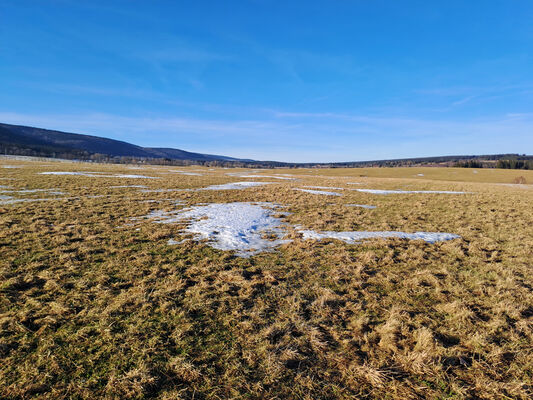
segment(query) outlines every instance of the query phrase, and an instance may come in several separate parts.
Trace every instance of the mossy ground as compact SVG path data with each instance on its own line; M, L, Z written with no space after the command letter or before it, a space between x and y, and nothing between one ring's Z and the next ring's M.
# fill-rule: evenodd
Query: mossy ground
M22 168L0 170L0 184L20 188L59 188L67 194L53 197L41 193L13 195L26 198L58 197L52 201L29 202L0 206L0 398L102 398L217 399L225 398L308 399L354 398L397 399L422 398L531 398L533 366L533 273L533 191L529 185L511 185L518 175L533 183L533 173L528 171L415 168L264 171L299 175L299 181L229 177L225 173L239 170L203 169L203 176L187 176L169 172L186 168L148 166L138 171L121 165L2 161ZM172 210L176 199L188 204L241 201L268 201L286 205L287 222L318 230L374 230L437 231L461 234L461 239L433 244L395 239L365 241L352 246L338 241L303 241L295 231L288 232L293 241L274 252L243 259L195 241L169 247L167 239L180 237L180 226L130 220L158 209ZM472 192L464 195L412 194L382 196L345 190L342 197L319 196L292 190L305 185L356 187L381 189L456 190ZM244 180L277 182L263 187L229 191L183 191L144 193L134 188L109 188L114 185L146 185L152 188L192 188ZM155 180L38 175L41 171L94 171L158 176ZM374 210L346 207L351 203L376 205Z

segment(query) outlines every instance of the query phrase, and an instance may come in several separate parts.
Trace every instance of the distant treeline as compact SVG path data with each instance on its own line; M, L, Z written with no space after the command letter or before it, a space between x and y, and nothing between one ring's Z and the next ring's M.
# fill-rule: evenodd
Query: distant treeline
M515 154L447 156L404 159L381 160L356 162L320 163L295 163L272 161L249 161L215 160L204 161L198 160L182 160L166 158L144 158L128 156L114 156L73 149L61 149L42 146L35 146L29 145L24 147L11 144L0 143L0 150L3 154L38 157L45 157L102 163L133 164L146 164L176 166L200 165L210 167L242 168L246 167L259 168L352 168L375 167L416 167L421 166L444 167L481 168L526 169L533 170L533 156Z
M529 170L533 170L533 159L528 156L518 156L517 158L505 159L500 159L495 162L491 160L488 162L484 160L475 160L459 161L454 164L454 167L467 168L491 168L508 169Z

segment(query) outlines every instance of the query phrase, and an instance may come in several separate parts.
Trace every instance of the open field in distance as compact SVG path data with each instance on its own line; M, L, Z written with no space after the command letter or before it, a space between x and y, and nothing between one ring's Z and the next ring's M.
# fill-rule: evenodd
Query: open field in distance
M1 158L0 171L0 398L100 398L217 399L227 398L304 399L532 398L533 394L533 274L533 171L445 168L288 169L260 170L41 162ZM331 237L333 232L359 232L450 233L455 239L431 242L395 237L352 240L306 239L305 232ZM241 223L232 231L212 232L208 239L196 240L214 217ZM253 214L261 222L274 224L271 231L239 235L239 226L256 229L246 218ZM218 249L247 244L242 252ZM367 191L402 191L381 194ZM267 251L251 251L263 245Z

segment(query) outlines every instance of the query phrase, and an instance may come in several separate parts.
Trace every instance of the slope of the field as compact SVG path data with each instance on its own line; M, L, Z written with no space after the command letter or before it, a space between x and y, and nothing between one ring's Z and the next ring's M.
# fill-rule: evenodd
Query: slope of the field
M160 399L283 398L307 399L532 398L533 282L532 273L533 172L527 171L413 168L398 169L290 170L249 170L101 165L97 164L29 162L0 159L0 397L8 399L31 398L156 398ZM351 243L334 239L305 239L305 231L327 236L365 232L439 232L461 236L433 243L399 238L361 239ZM265 245L270 250L246 257L213 246L246 246L249 232L234 227L247 226L248 211L260 213L257 221L281 224L253 238L255 248ZM235 230L208 231L212 221L224 221ZM211 233L207 240L187 240L200 232ZM521 175L527 184L512 184ZM231 215L229 206L244 212Z

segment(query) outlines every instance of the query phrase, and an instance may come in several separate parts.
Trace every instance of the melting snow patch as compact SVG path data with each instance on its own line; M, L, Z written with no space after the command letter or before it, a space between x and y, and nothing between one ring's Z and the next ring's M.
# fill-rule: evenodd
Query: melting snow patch
M198 190L226 190L243 189L251 187L256 187L271 184L273 184L273 182L248 182L244 181L242 182L237 182L218 185L214 185L203 188L195 189Z
M16 199L10 196L0 196L0 205L7 205L26 202L44 201L57 200L57 199L48 198L38 199L24 198L26 199Z
M194 240L201 240L206 239L212 247L222 250L235 250L238 256L246 257L264 251L270 250L289 241L281 239L285 233L281 228L283 224L281 220L272 216L275 205L268 203L249 203L240 202L226 204L220 203L201 205L197 205L181 211L168 213L162 212L151 212L150 217L155 219L159 223L172 223L184 221L189 221L183 232L194 234ZM268 235L271 240L264 236ZM170 243L180 243L174 241Z
M90 177L113 178L117 178L140 179L159 179L159 177L153 177L141 175L120 174L108 175L100 175L100 173L92 172L85 172L63 171L51 171L47 172L42 172L38 174L45 175L73 175Z
M249 175L241 173L226 173L226 175L244 178L269 178L283 180L295 180L296 178L287 177L283 176L263 175L259 175L251 174Z
M160 193L171 192L187 190L189 189L143 189L139 191L143 193Z
M369 205L353 204L346 204L346 206L353 207L357 207L369 209L374 209L377 207L375 206Z
M282 244L290 242L290 239L284 239L286 224L273 214L278 214L288 215L278 211L279 206L269 203L234 202L236 203L222 203L200 204L184 209L172 211L155 210L144 216L133 220L148 219L155 223L167 224L176 223L184 223L188 225L181 231L193 235L193 240L207 240L212 247L222 250L234 250L238 256L247 257L263 251L269 251ZM335 232L331 231L319 232L297 228L298 232L303 233L303 239L312 239L319 240L328 238L341 240L347 243L355 243L359 240L377 238L401 238L415 240L423 240L429 243L454 239L461 237L451 233L428 232L417 232L413 233L385 231ZM185 242L171 239L167 244L179 244Z
M318 190L304 189L296 188L292 190L296 190L308 193L320 195L339 196L343 195L342 194L334 192L324 191Z
M416 175L422 177L425 175L421 173L420 173Z
M159 177L146 176L142 175L135 175L123 174L120 174L116 175L112 175L108 177L112 177L121 178L136 179L159 179Z
M303 234L303 239L313 239L318 240L331 238L332 239L337 239L349 243L355 243L359 240L377 238L403 238L413 240L423 240L429 243L434 243L438 241L445 241L461 237L455 234L434 232L418 232L412 233L388 231L380 231L338 232L330 231L318 232L310 230L300 230L299 232Z
M340 190L344 190L344 188L338 187L333 187L315 186L305 186L305 188L318 189L323 189Z
M195 176L203 176L203 174L194 172L190 172L178 170L169 170L169 172L172 172L177 173L182 175Z
M417 193L421 194L425 193L432 194L464 194L468 192L454 191L431 191L415 190L411 191L407 190L387 190L367 189L353 189L360 192L375 194L380 194L384 195L391 194L398 194Z
M141 185L121 185L117 186L110 186L110 188L139 188L143 189L148 187L147 186Z
M42 172L38 174L43 175L71 175L88 176L92 176L90 177L96 176L91 173L78 172L66 171L50 171L46 172Z

